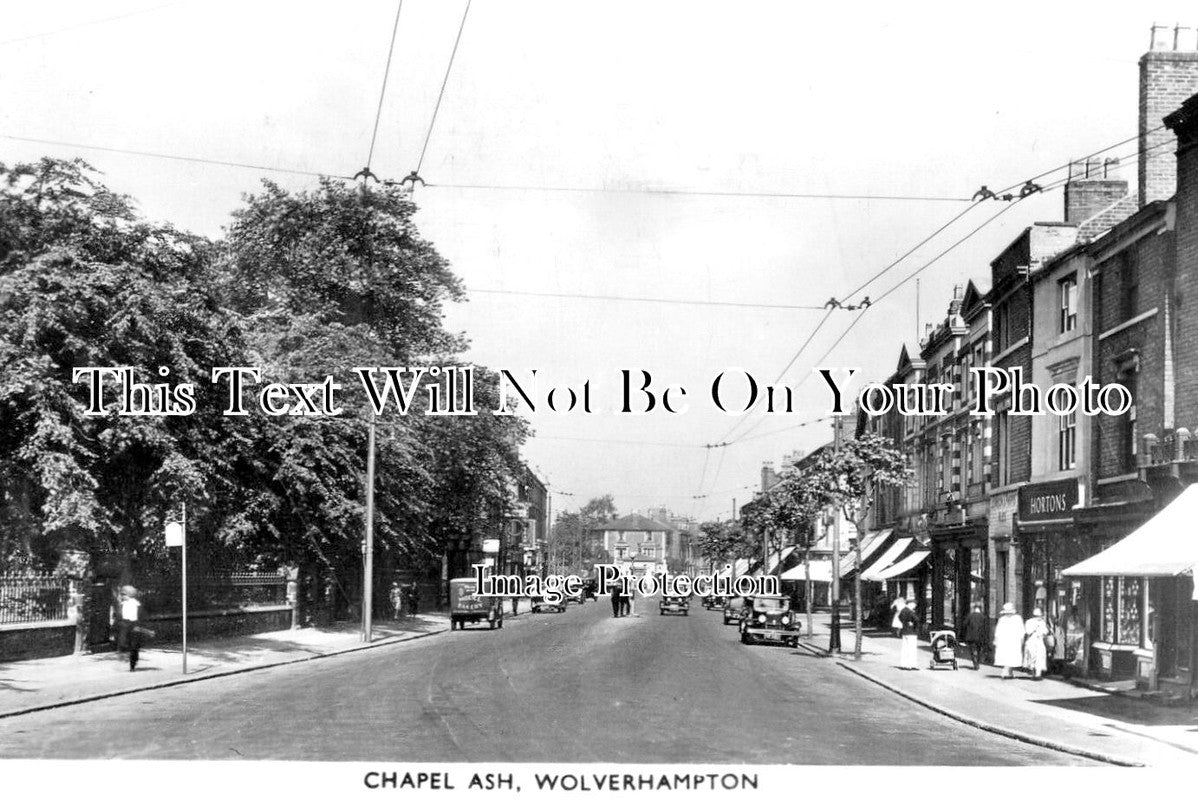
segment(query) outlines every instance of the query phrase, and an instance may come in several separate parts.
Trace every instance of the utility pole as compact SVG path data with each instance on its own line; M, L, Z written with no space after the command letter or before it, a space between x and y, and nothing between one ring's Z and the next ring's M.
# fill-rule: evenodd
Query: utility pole
M368 434L367 472L366 483L366 517L365 536L363 548L364 556L364 565L362 607L363 627L362 640L368 643L372 641L373 589L373 531L374 509L375 461L376 417L372 413L369 425Z
M839 508L834 510L832 567L831 600L831 628L829 640L829 653L839 653L841 649L840 622L840 559L841 514ZM836 415L833 419L833 429L834 437L833 441L834 453L839 454L841 445L841 415ZM861 564L856 564L858 570Z

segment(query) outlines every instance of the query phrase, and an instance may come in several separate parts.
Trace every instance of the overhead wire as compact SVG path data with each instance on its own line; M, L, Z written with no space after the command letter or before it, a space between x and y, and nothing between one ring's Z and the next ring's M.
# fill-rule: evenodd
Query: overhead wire
M385 99L387 86L396 40L400 18L403 6L403 0L398 0L397 9L395 15L379 96L366 163L366 169L368 173L371 166L377 138L378 131Z
M178 2L167 3L149 8L137 10L118 15L87 21L56 29L39 33L21 36L0 41L0 46L37 39L44 38L89 27L145 14L181 5L189 0L178 0Z
M562 293L483 288L470 288L467 292L483 294L523 296L549 298L576 299L695 306L703 306L812 311L825 310L825 305L815 305L766 303L701 300L693 300L678 298L640 297L578 293Z
M327 172L320 172L257 164L246 162L230 161L201 157L196 157L114 147L78 143L0 133L0 139L45 145L98 151L117 154L237 168L321 178L333 178L352 180L352 176Z
M438 182L425 184L429 188L472 190L542 192L557 193L607 194L640 194L670 196L686 196L779 199L822 199L872 201L952 202L971 202L970 198L965 197L943 196L834 193L816 193L769 191L706 190L682 188L623 187L582 187L508 184L449 183Z
M414 174L419 174L423 164L435 125L462 36L471 5L472 0L467 0L458 31L450 56L440 90L437 98Z

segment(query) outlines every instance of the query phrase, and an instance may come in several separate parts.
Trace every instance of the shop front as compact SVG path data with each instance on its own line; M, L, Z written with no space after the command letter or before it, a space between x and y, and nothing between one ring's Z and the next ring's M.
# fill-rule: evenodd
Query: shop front
M1193 535L1194 520L1198 517L1198 486L1190 486L1166 507L1107 548L1063 570L1066 579L1089 579L1097 584L1091 622L1090 673L1112 680L1133 679L1138 685L1152 689L1169 687L1187 696L1193 693L1195 668L1195 603L1193 571L1198 561L1198 538Z
M1030 616L1034 609L1040 609L1056 634L1057 648L1049 657L1062 663L1065 671L1071 674L1083 674L1086 668L1085 623L1086 604L1085 583L1081 578L1065 578L1063 569L1077 563L1093 553L1090 535L1078 528L1074 516L1079 498L1079 478L1026 484L1018 489L1018 514L1014 522L1021 558L1017 607L1023 616Z
M933 626L958 629L973 604L980 604L989 616L988 586L990 570L988 548L988 526L985 518L960 525L937 527L930 530L932 590L931 622Z

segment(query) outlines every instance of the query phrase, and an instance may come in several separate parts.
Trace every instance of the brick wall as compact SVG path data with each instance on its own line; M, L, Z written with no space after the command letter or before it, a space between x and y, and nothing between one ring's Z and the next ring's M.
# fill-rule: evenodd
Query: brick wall
M1139 160L1139 197L1141 206L1155 200L1167 199L1173 195L1176 186L1177 170L1171 146L1155 147L1173 138L1172 132L1165 128L1148 134L1148 130L1162 126L1163 118L1181 106L1184 101L1198 91L1198 52L1188 51L1154 50L1145 54L1140 61L1139 147L1141 152L1147 151L1147 157Z
M1170 118L1170 122L1179 139L1177 158L1177 192L1175 198L1175 298L1171 312L1176 388L1176 425L1194 431L1198 428L1198 202L1198 95L1194 95L1181 111Z
M1162 428L1165 379L1163 323L1172 244L1170 235L1160 233L1165 211L1160 205L1143 211L1130 221L1126 231L1117 230L1107 248L1123 245L1122 251L1109 255L1100 253L1093 288L1094 331L1096 336L1093 370L1095 380L1103 384L1119 382L1120 371L1131 359L1139 362L1136 377L1136 437ZM1099 479L1132 472L1123 452L1121 432L1125 423L1125 417L1099 414L1092 421L1094 476ZM1138 303L1125 309L1123 277L1119 260L1133 253L1138 265ZM1156 315L1112 333L1117 326L1155 308Z
M1 627L0 632L0 662L69 655L73 654L75 649L76 627L75 622L55 622Z

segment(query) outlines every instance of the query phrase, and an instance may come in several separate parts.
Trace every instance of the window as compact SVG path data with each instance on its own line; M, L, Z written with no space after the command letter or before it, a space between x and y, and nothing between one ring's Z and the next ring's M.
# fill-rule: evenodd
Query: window
M640 555L649 558L657 558L657 547L653 544L642 544L640 547Z
M1010 460L1009 456L1010 446L1010 421L1006 411L995 413L994 420L994 441L993 462L995 469L993 485L1000 486L1005 485L1009 482Z
M984 450L983 429L981 424L975 422L972 427L971 444L971 458L969 479L971 484L980 485L984 483L984 471L983 462Z
M1069 414L1058 417L1058 470L1070 470L1076 468L1076 448L1077 418L1076 411Z
M620 560L624 560L627 556L627 552L628 548L625 546L619 546L615 548L616 552L616 558Z
M1127 248L1119 254L1119 268L1121 299L1121 319L1126 320L1135 316L1139 307L1139 260L1136 248L1134 245Z
M1077 325L1078 286L1076 273L1061 279L1058 283L1059 315L1059 333L1066 333L1074 330Z
M1009 328L1010 320L1010 308L1008 303L999 304L994 310L992 321L994 348L994 353L998 354L1007 348L1012 341Z
M1101 641L1136 646L1142 646L1142 623L1141 606L1142 582L1139 578L1104 577L1102 587Z
M1136 418L1137 376L1135 372L1128 372L1120 376L1119 382L1126 387L1132 398L1132 405L1125 414L1117 417L1119 428L1118 444L1119 448L1119 462L1124 472L1130 472L1136 470L1137 443L1136 438Z

